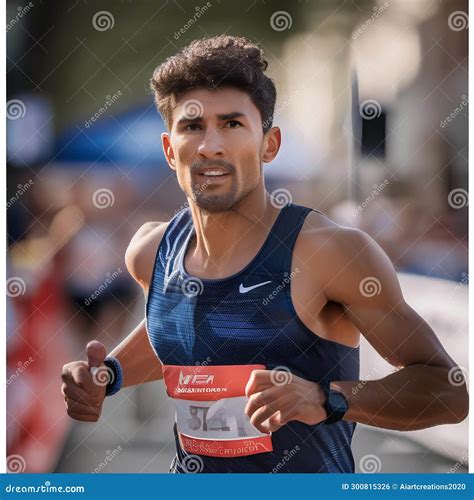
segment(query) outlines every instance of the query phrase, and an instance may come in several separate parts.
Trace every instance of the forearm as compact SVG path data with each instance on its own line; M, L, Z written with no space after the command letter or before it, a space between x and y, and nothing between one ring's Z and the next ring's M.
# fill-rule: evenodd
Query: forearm
M461 386L450 384L448 376L449 369L444 367L427 366L418 364L408 366L380 380L368 381L336 381L331 383L331 388L343 392L348 402L348 410L343 419L373 426L404 431L421 429L437 425L452 423L457 423L463 420L467 414L468 400L465 383Z
M152 348L149 341L146 329L146 321L144 319L118 346L114 348L109 355L117 358L121 365L123 372L123 382L122 387L126 387L153 381L163 379L161 363Z

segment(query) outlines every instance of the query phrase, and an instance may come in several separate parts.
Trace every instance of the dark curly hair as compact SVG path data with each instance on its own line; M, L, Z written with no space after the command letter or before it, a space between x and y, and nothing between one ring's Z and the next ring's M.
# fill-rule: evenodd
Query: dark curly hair
M232 86L248 93L252 101L260 112L262 120L262 127L265 134L272 126L276 95L276 89L273 81L264 73L268 65L267 61L263 58L263 51L255 44L246 38L226 35L220 35L196 40L166 60L156 68L150 81L150 86L155 95L155 100L158 110L162 116L168 129L171 129L173 107L181 94L193 88L215 89L224 86Z

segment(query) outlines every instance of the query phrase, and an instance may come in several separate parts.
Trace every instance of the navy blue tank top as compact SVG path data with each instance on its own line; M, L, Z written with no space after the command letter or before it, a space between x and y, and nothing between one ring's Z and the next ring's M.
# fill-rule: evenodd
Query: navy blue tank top
M147 329L151 345L164 365L236 365L263 364L269 369L286 366L294 375L316 382L324 380L359 380L359 349L325 339L312 332L299 318L292 302L290 290L292 252L297 238L306 217L313 209L289 203L282 208L262 247L250 263L237 273L224 279L201 279L190 276L184 267L184 257L194 229L191 211L187 208L178 213L169 223L158 249L146 306ZM226 458L200 455L200 472L278 472L353 473L355 468L350 444L356 423L346 421L330 424L308 425L298 421L291 421L272 434L273 451L240 457ZM187 453L180 446L175 425L174 429L177 451L173 472L186 472L180 465L185 461ZM240 286L248 287L270 281L267 286L259 286L246 293L240 293ZM186 287L199 287L198 293L182 293Z

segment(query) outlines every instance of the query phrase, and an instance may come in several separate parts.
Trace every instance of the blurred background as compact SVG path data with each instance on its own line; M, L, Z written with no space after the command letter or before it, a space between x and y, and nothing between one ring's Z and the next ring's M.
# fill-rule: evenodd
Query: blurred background
M468 4L463 0L311 0L307 1L213 0L199 3L180 0L22 2L7 0L7 227L8 231L7 334L7 464L10 472L167 472L175 450L172 435L173 412L160 382L124 390L105 401L103 417L95 424L73 422L67 415L60 390L62 365L76 359L85 359L85 344L96 337L110 350L144 318L143 296L126 271L123 257L127 244L142 222L169 220L186 202L162 154L160 136L164 126L147 85L155 66L195 38L223 33L246 36L261 45L269 62L269 74L276 81L278 96L274 123L282 128L283 146L276 160L265 167L267 190L277 198L317 208L344 225L359 227L373 236L388 254L399 273L406 300L428 321L448 351L467 375L468 363L467 116ZM357 472L467 472L468 421L458 425L401 433L358 425L352 442ZM361 345L361 379L380 378L393 371L364 340Z

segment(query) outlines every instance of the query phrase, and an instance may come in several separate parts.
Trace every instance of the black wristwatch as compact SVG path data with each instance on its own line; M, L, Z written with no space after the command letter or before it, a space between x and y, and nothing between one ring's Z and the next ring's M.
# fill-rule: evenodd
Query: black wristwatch
M327 418L323 423L330 424L335 423L343 419L344 416L348 409L348 404L345 396L341 393L330 388L330 381L326 380L321 382L321 386L326 396L326 400L325 407L327 414Z

